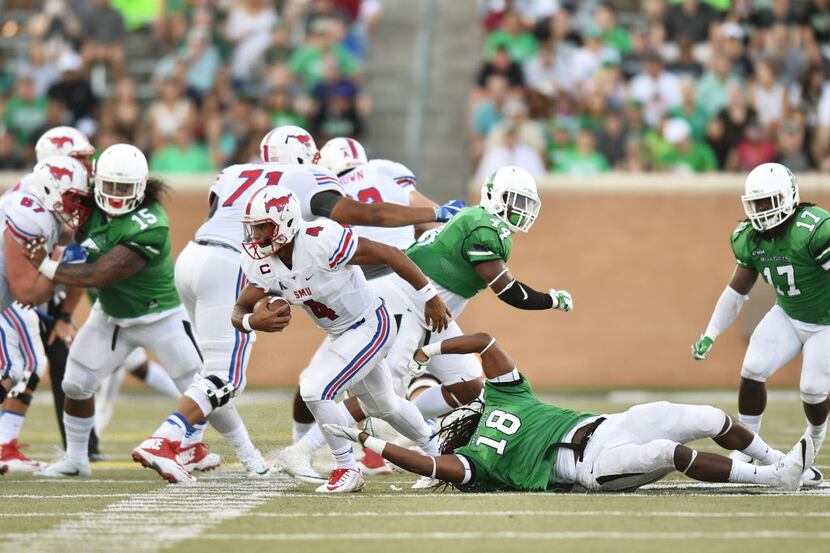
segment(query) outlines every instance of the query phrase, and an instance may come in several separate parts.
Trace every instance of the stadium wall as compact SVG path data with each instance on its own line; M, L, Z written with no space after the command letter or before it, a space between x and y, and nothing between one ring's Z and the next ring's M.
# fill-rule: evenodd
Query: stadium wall
M509 349L519 368L529 376L537 387L570 388L736 387L749 332L774 299L768 287L760 282L739 321L717 341L708 361L693 362L689 348L705 327L715 302L732 273L734 263L729 246L729 234L743 215L739 199L743 180L740 176L695 176L645 175L641 176L612 176L587 180L552 177L542 182L543 209L531 233L515 237L511 268L515 276L539 289L564 288L574 294L575 312L518 312L486 293L472 301L458 321L466 331L490 331ZM324 336L297 307L290 327L283 334L260 334L249 366L249 386L291 386ZM166 204L171 214L174 254L182 249L207 212L206 190L211 179L171 179L174 192ZM802 199L830 206L830 186L824 186L819 176L801 176ZM798 363L791 363L771 380L771 385L791 387L797 385ZM471 188L470 200L478 194Z

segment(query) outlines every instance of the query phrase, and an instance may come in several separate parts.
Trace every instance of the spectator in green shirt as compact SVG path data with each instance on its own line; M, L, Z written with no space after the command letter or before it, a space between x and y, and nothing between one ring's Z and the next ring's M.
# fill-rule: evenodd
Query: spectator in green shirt
M356 75L360 69L359 60L346 48L336 41L336 37L329 25L330 21L324 18L320 18L311 23L306 43L295 50L289 60L289 65L291 69L304 83L310 91L323 78L324 70L324 58L331 54L337 61L342 74L351 77Z
M126 28L130 31L136 30L153 23L162 14L163 0L111 0L112 7L119 11L123 17Z
M594 20L601 30L601 37L604 43L618 51L620 55L626 55L631 51L632 46L630 33L624 28L617 25L614 11L609 7L605 5L601 5L597 7L594 16Z
M712 55L710 68L697 83L696 98L698 104L702 107L709 117L717 115L728 103L728 89L734 84L741 84L741 80L732 74L732 61L725 55Z
M669 148L661 149L655 153L655 164L657 169L679 172L690 172L699 173L717 170L717 159L711 148L706 144L693 140L691 127L685 119L675 118L666 122L663 132L663 137L668 144Z
M8 102L5 107L5 112L3 116L3 123L8 131L14 136L15 142L20 148L27 145L33 131L41 127L46 122L47 104L47 97L36 95L34 79L28 75L22 75L17 79L15 95Z
M594 136L589 129L581 129L577 134L575 147L558 155L554 167L554 172L569 175L587 176L599 174L609 171L609 164L605 157L596 150Z
M215 172L215 166L206 147L194 142L191 135L191 130L188 125L183 125L176 131L175 140L167 145L155 151L150 160L150 170L155 173L181 174L204 173L210 173Z
M526 31L519 15L513 11L507 11L503 16L499 29L489 34L485 40L484 55L487 60L491 59L499 47L503 47L507 49L512 59L521 64L527 61L535 55L538 49L538 41L532 34Z
M671 118L681 118L685 120L690 124L692 132L692 138L696 141L700 141L704 140L708 123L710 117L702 107L696 102L694 82L690 79L684 79L681 83L681 95L682 99L681 104L671 109L668 113Z

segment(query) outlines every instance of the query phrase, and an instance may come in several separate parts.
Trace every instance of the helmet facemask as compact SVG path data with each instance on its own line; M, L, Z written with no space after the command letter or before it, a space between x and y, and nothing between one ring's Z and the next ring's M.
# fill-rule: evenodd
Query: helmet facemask
M254 259L265 259L275 254L290 241L290 238L281 232L281 226L270 220L259 220L255 221L243 221L243 247L248 254ZM291 220L287 225L291 226Z
M121 181L105 180L97 175L95 176L95 200L98 206L108 214L112 216L118 216L132 211L139 206L144 197L144 192L146 185L146 180L143 179L135 181Z
M540 211L541 203L538 197L533 197L516 190L508 190L503 195L504 210L499 216L505 223L509 227L512 232L528 232L534 223Z
M93 202L91 194L75 190L67 190L61 194L61 199L60 204L56 205L53 211L61 220L65 224L73 230L77 230L84 225L91 215Z
M754 229L760 232L768 231L784 222L794 211L799 202L799 196L797 188L783 191L764 191L753 194L746 194L741 197L744 210Z

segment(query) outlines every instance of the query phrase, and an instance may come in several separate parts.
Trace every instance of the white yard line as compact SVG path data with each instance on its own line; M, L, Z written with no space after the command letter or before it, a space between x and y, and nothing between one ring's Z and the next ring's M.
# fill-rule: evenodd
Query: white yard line
M356 517L362 518L383 517L486 517L523 516L538 517L592 517L596 516L609 517L705 518L830 518L830 512L821 511L801 512L784 511L772 512L751 511L735 512L656 511L641 512L594 510L589 511L569 510L520 510L482 511L444 510L442 511L412 511L380 512L374 511L352 512L337 511L317 512L298 512L282 513L260 512L248 513L248 517L269 518L333 518Z
M418 540L478 540L489 539L512 540L572 540L576 539L637 540L685 540L696 539L729 540L788 539L830 539L830 532L774 531L720 532L640 532L606 531L554 532L489 532L472 531L468 532L379 532L345 533L340 532L326 533L272 533L238 534L211 533L203 534L204 538L210 540L251 541L319 541Z
M295 485L285 477L259 480L243 478L240 474L239 478L203 479L191 485L169 485L147 492L132 494L68 494L62 497L127 497L98 511L79 515L70 513L66 520L50 528L28 533L10 533L3 536L1 551L17 552L24 549L30 552L81 551L88 553L99 551L156 551L182 541L197 538L218 523L244 516L251 510L280 495L282 491Z

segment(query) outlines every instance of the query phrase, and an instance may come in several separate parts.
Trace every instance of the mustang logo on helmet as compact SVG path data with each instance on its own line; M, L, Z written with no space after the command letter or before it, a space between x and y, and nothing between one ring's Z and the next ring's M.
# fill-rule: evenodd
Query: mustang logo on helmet
M293 138L302 144L306 147L310 147L312 139L310 135L286 135L286 145L289 139Z
M74 146L74 139L70 137L66 136L57 136L53 137L49 137L48 139L52 144L61 149L67 144Z
M46 166L48 167L53 178L61 180L65 177L69 177L70 181L74 178L74 173L69 169L62 167L47 164Z
M286 195L281 197L271 199L265 203L265 209L266 213L270 212L271 208L275 208L278 212L282 212L288 204L290 196Z

